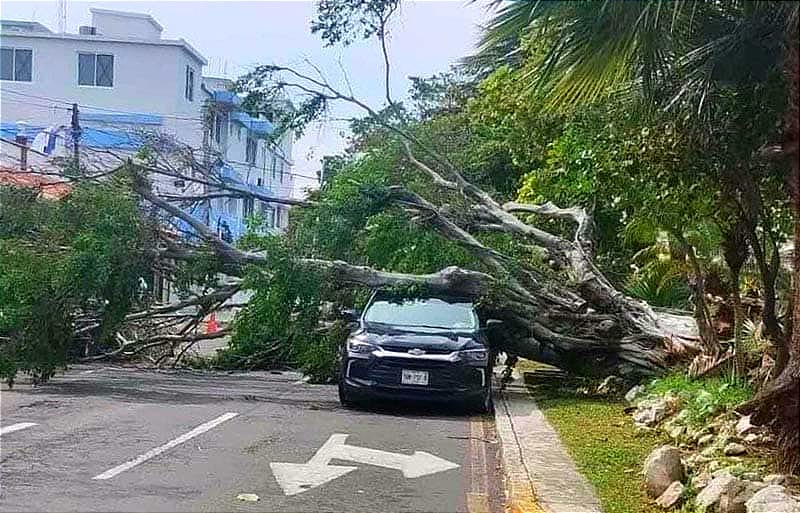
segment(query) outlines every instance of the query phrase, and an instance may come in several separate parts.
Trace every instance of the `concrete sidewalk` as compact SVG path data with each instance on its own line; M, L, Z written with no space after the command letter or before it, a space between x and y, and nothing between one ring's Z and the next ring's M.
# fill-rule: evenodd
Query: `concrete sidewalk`
M502 444L502 456L506 479L507 498L510 512L580 513L601 513L600 504L590 483L579 473L558 436L520 381L497 393L495 401L495 413L496 429Z

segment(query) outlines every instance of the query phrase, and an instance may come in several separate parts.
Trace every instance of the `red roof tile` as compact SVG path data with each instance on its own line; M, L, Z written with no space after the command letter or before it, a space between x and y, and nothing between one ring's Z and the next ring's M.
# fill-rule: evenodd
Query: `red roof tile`
M49 176L39 174L32 171L22 171L4 166L0 166L0 185L8 185L12 186L38 189L42 197L49 199L60 199L67 195L71 190L71 185L68 183Z

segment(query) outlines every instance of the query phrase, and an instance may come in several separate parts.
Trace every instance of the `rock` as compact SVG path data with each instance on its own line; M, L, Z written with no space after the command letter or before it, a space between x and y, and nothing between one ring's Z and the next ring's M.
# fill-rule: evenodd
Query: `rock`
M763 482L769 485L780 485L784 484L787 480L785 475L781 474L769 474L763 478Z
M633 404L636 399L644 392L645 388L641 384L633 387L625 394L624 398L627 403Z
M690 428L690 434L693 441L697 443L702 438L710 434L713 435L713 431L709 426L704 426L701 428L693 428L695 429Z
M713 441L715 437L715 435L710 433L701 436L697 440L698 445L702 446L707 445Z
M758 428L751 423L751 415L741 417L735 426L735 433L739 436L744 436L751 433L755 432Z
M685 466L692 468L696 468L709 462L712 461L711 459L696 453L694 453L685 460Z
M727 456L737 456L745 454L747 452L747 448L743 445L735 442L729 442L725 447L723 453Z
M764 488L754 494L750 499L746 501L746 513L797 513L800 509L800 501L787 494L784 486L772 485Z
M745 480L752 481L760 481L760 475L756 472L743 472L740 477Z
M686 430L685 426L678 425L673 427L669 430L669 435L671 438L676 440L681 438L684 434Z
M702 472L692 478L692 484L695 489L699 490L705 488L711 480L712 476L707 472Z
M596 393L600 395L609 395L616 394L620 392L624 383L623 379L618 376L612 375L605 378L597 388Z
M255 494L249 493L241 493L237 495L236 499L241 501L248 502L255 502L259 501L259 496Z
M663 399L652 403L641 404L633 416L633 420L637 424L649 427L656 424L662 420L667 416L667 402Z
M697 496L695 500L696 509L701 512L728 513L747 513L745 504L761 487L755 483L741 480L728 473L724 472L711 480L708 484Z
M656 500L656 504L663 509L671 509L677 506L681 501L684 490L684 485L678 481L674 481Z
M774 442L775 440L773 436L767 433L748 433L744 438L744 442L753 445L767 445Z
M644 466L645 485L648 493L651 497L656 498L663 494L672 483L676 481L682 482L685 476L683 465L681 461L680 452L677 448L669 446L663 446L652 451L645 461Z

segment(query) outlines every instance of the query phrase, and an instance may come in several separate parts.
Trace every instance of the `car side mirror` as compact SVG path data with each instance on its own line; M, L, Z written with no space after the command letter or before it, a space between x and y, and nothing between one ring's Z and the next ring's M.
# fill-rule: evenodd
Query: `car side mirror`
M359 322L361 315L359 311L355 309L342 309L341 312L343 319L349 322Z

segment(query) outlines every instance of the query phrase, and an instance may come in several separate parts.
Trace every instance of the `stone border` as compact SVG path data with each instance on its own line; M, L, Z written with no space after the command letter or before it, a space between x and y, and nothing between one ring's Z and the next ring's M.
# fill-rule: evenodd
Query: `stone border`
M496 430L502 446L502 460L506 482L508 512L533 513L601 513L601 507L592 486L578 471L555 432L520 381L509 386L520 391L506 389L497 393L495 399L495 416Z

